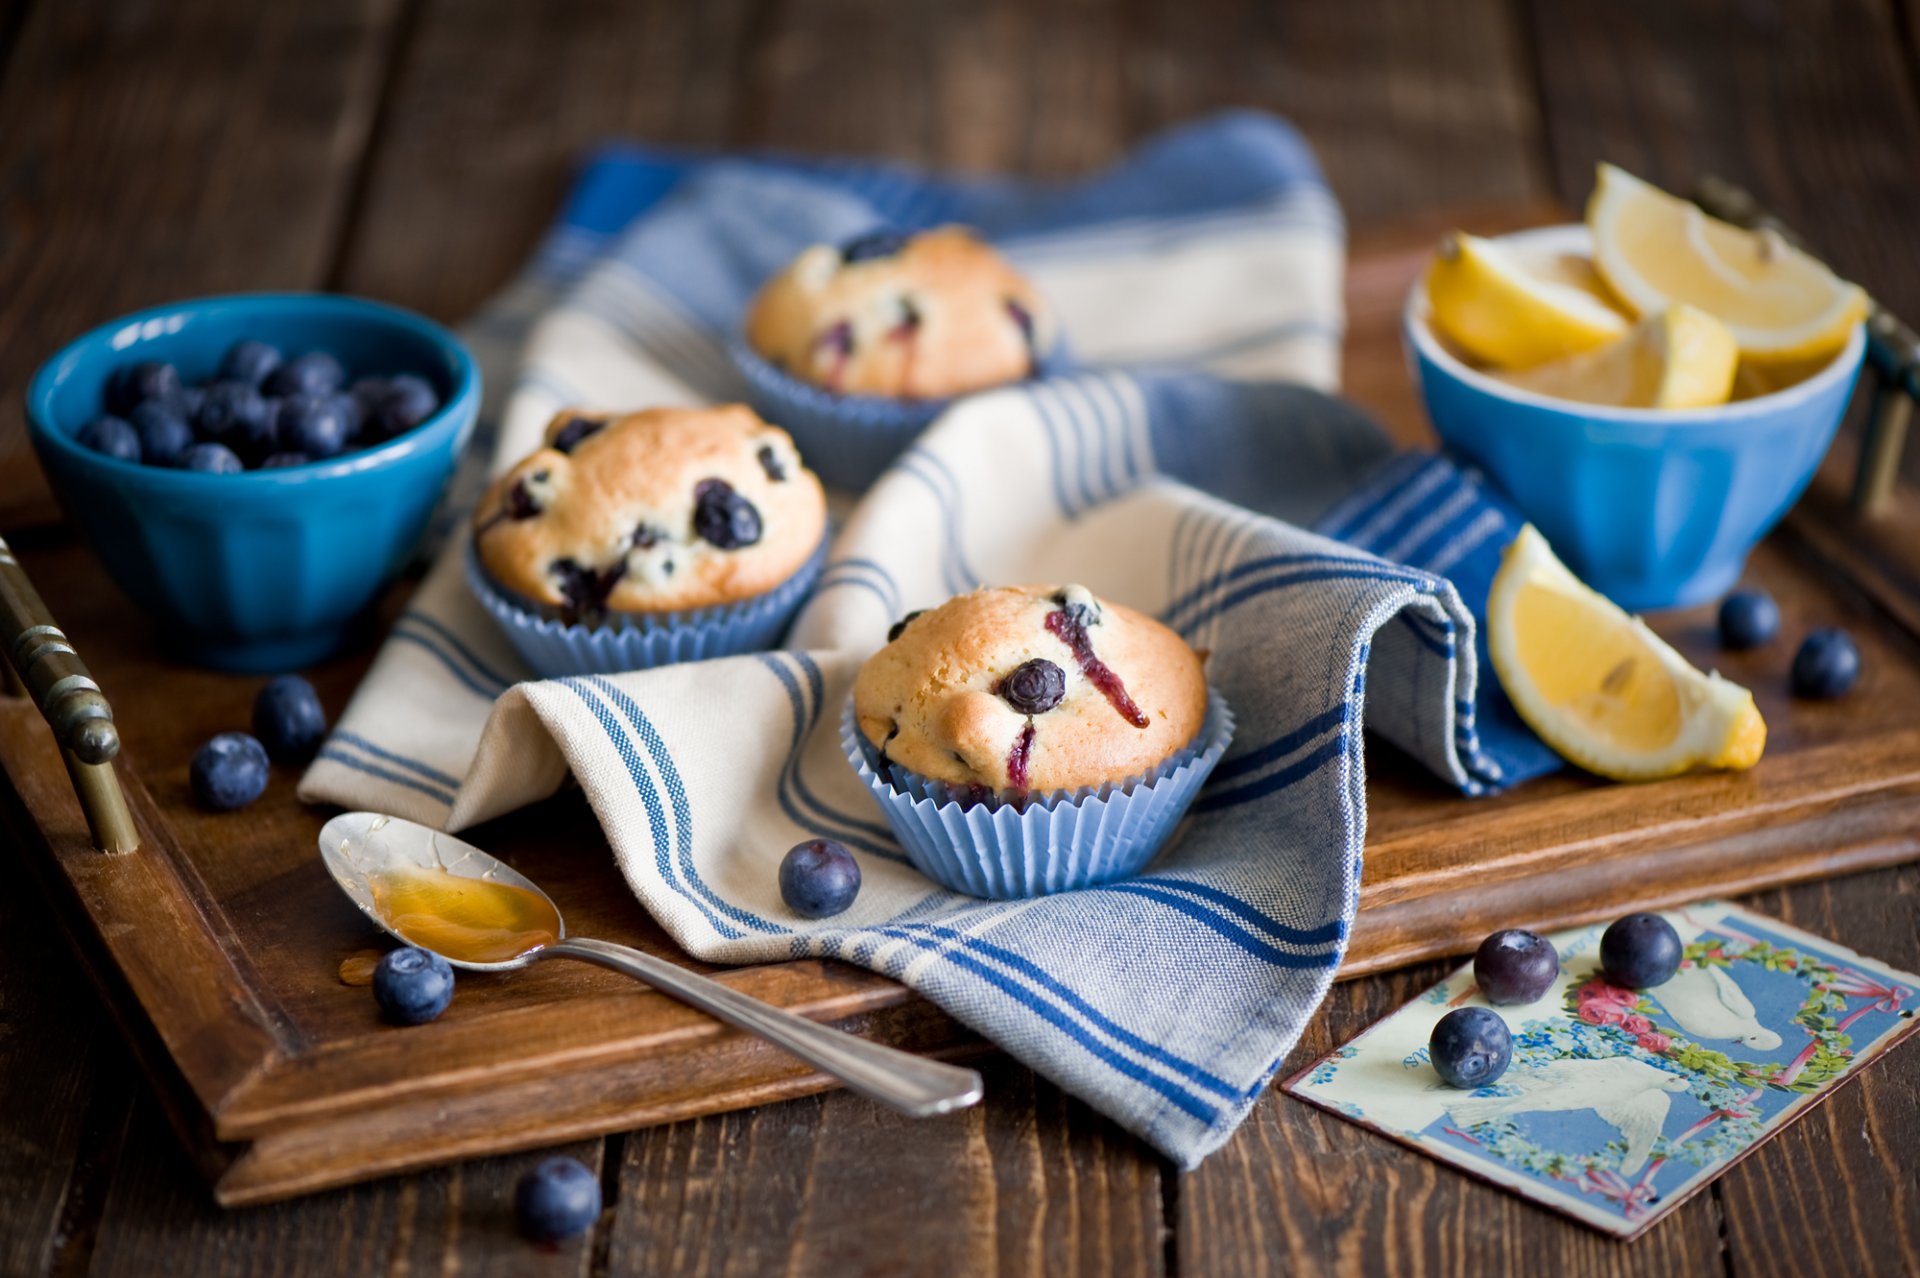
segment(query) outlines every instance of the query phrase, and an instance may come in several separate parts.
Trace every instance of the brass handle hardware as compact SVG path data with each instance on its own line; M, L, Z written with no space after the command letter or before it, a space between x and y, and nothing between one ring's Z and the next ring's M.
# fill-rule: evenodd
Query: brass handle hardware
M111 707L67 636L60 630L8 544L0 538L0 643L4 644L7 667L19 689L33 700L56 737L96 847L113 854L137 850L139 836L112 765L121 745Z
M1915 401L1920 398L1920 334L1874 300L1867 321L1868 357L1876 377L1870 414L1858 461L1850 503L1855 515L1868 519L1885 510L1895 488ZM1699 179L1693 201L1710 215L1746 228L1770 230L1795 247L1807 248L1803 239L1766 209L1744 188L1711 173Z

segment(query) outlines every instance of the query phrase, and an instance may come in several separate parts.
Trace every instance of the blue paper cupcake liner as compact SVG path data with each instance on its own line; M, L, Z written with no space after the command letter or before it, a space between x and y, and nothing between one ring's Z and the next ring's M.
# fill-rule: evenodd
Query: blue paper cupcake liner
M998 796L974 802L943 783L882 763L858 726L851 696L842 715L842 742L848 760L875 799L915 868L950 890L990 899L1026 898L1089 887L1137 874L1161 851L1231 741L1235 721L1225 699L1209 689L1209 714L1193 742L1151 771L1128 781L1019 799Z
M747 383L749 400L760 416L790 433L804 462L828 487L863 492L901 455L934 419L955 402L952 398L926 400L834 393L793 377L761 357L738 337L728 343L733 362ZM1037 376L1051 376L1069 366L1064 343L1056 340L1053 351L1044 358Z
M765 650L776 647L785 629L823 571L828 542L824 535L815 551L793 575L768 593L737 603L687 611L616 616L592 626L549 618L510 597L489 579L470 540L466 556L466 575L470 588L505 633L527 665L542 677L614 673Z

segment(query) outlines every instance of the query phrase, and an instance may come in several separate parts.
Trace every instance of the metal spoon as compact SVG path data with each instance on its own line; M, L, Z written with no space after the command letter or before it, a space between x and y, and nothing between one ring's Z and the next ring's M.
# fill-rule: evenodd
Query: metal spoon
M926 1117L970 1106L983 1096L978 1072L926 1059L870 1042L750 998L719 982L628 947L592 939L567 937L558 907L552 907L557 943L531 949L503 962L479 963L441 955L455 966L480 971L511 971L546 958L572 958L621 972L740 1029L766 1039L842 1082L851 1090L914 1117ZM338 885L376 925L409 945L421 944L394 929L378 908L368 876L384 870L442 870L457 876L519 887L553 904L540 888L508 865L457 838L396 817L356 811L328 821L318 838L323 860Z

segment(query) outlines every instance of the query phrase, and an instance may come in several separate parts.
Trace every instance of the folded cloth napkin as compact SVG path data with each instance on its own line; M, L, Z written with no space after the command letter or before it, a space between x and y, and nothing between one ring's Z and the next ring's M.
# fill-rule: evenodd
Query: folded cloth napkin
M1365 416L1312 388L1334 384L1340 322L1341 222L1307 150L1284 124L1236 113L1153 140L1114 173L1064 188L941 181L860 165L714 160L626 149L596 162L529 272L468 330L496 392L482 419L495 444L462 493L533 446L548 415L565 405L632 406L738 398L723 344L757 283L802 247L871 227L962 221L983 228L1055 303L1082 371L959 401L846 514L822 582L781 651L614 676L532 681L463 583L459 535L446 545L302 784L301 795L459 829L551 795L573 777L587 794L627 883L681 945L699 958L736 964L829 955L891 974L1189 1167L1228 1138L1326 992L1355 912L1366 817L1361 722L1460 791L1476 792L1550 765L1482 708L1472 613L1442 571L1484 584L1513 518L1446 462L1397 462ZM856 668L900 615L981 583L1071 581L1159 616L1200 648L1239 722L1235 740L1181 834L1145 875L1104 888L1031 901L987 902L940 890L909 867L843 756L837 728ZM816 835L840 839L862 860L864 889L846 914L813 923L783 907L775 867L790 845ZM1305 530L1316 519L1336 520L1360 547L1399 546L1413 567Z

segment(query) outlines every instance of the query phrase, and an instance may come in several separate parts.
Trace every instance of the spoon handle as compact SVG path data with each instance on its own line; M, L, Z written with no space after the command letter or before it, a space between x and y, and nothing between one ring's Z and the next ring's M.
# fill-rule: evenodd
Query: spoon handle
M585 938L568 938L536 952L539 958L570 957L624 973L740 1029L770 1041L840 1081L856 1093L888 1105L911 1117L927 1117L972 1105L982 1097L982 1080L976 1071L934 1061L871 1042L748 997L719 982L626 946Z

